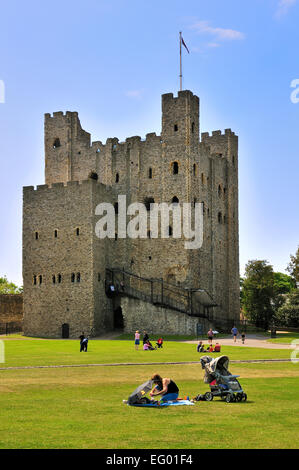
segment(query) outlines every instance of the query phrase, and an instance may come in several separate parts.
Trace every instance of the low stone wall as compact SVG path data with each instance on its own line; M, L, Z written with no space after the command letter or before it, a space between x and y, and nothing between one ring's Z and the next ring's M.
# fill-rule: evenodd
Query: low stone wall
M0 334L8 334L22 331L23 327L23 294L0 294Z
M180 312L165 308L160 307L143 301L131 298L123 297L120 304L122 309L122 313L124 321L124 333L133 333L137 330L141 331L146 330L149 334L162 335L196 335L197 331L197 323L201 324L204 332L208 331L210 324L205 320L200 318L192 317Z
M3 323L18 322L23 320L23 294L0 294L0 322Z

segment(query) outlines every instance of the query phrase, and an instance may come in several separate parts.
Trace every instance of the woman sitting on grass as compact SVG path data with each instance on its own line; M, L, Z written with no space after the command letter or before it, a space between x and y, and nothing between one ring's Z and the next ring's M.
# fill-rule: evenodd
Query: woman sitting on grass
M162 378L160 375L156 374L150 379L153 381L155 385L151 391L150 394L151 397L159 395L163 395L161 401L165 402L166 401L174 401L178 400L179 390L177 386L174 381L173 381L169 378Z

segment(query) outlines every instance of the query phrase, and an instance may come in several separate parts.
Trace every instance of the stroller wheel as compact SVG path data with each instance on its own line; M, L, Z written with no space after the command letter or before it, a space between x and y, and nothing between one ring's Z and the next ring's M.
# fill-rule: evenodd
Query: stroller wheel
M236 401L238 402L242 401L243 397L243 394L242 393L238 393L237 395L236 393Z
M206 392L204 396L206 401L212 401L213 399L213 394L210 392Z
M244 401L247 401L247 394L245 393L243 393L243 397L242 397Z
M233 394L229 393L226 395L225 401L228 403L230 403L234 401L234 397Z

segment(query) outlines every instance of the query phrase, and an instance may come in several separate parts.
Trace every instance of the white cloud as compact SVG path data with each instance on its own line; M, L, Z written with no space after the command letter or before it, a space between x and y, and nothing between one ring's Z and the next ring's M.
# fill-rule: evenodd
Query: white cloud
M275 17L279 18L286 15L289 11L291 7L295 5L298 1L299 0L280 0L277 7L276 13Z
M125 92L125 94L127 97L134 98L141 98L143 91L144 90L140 90L136 89L137 90L129 90Z
M216 44L216 41L235 40L241 40L245 38L245 34L237 30L221 28L217 27L213 27L209 25L209 22L205 21L200 21L195 23L190 27L200 34L207 34L212 35L215 41L209 44Z
M220 44L215 42L211 42L207 44L207 47L211 48L215 48L220 47Z

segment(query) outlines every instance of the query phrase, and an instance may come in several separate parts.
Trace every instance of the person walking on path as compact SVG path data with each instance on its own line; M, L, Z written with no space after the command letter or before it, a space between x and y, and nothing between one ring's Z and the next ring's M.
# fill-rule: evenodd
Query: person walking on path
M231 331L232 334L234 339L234 342L236 342L237 337L238 333L238 329L234 326Z
M138 350L140 342L140 334L138 330L135 333L135 349Z
M207 334L208 338L208 341L211 345L212 343L212 342L214 334L212 328L210 328Z
M242 332L241 336L242 338L242 344L245 344L245 332Z

